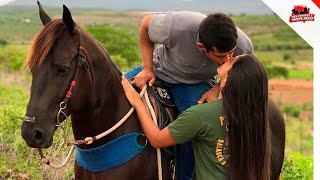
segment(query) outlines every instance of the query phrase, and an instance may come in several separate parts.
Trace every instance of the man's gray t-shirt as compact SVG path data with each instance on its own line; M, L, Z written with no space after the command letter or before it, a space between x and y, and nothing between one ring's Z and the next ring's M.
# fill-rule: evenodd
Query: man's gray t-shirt
M148 32L150 40L155 43L158 43L153 54L153 66L157 77L169 83L178 84L182 83L187 84L193 84L207 81L217 74L216 70L219 66L219 65L208 59L205 54L197 48L198 38L198 29L200 24L207 15L195 12L181 11L183 12L170 12L162 14L158 14L151 20ZM234 55L237 55L245 53L252 53L253 49L250 39L238 28L238 37L237 48L235 51Z

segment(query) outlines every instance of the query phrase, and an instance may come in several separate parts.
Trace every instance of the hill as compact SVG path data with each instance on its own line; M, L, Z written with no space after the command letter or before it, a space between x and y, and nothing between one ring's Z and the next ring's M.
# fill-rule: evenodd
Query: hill
M134 10L157 11L182 10L189 10L207 12L222 12L235 14L239 14L243 13L248 14L272 14L272 12L262 1L258 0L242 0L228 1L206 0L201 0L201 2L194 0L133 0L110 0L106 1L96 0L54 0L56 1L48 0L42 0L41 3L46 7L60 7L64 4L72 8L90 8L101 9L124 10ZM6 6L36 6L36 0L15 0Z

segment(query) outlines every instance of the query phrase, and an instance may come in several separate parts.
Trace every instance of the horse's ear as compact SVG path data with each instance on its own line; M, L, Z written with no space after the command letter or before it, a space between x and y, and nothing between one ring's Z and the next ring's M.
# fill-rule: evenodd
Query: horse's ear
M46 13L43 9L42 6L38 0L37 2L39 9L39 15L41 20L43 24L44 25L46 25L49 21L50 23L51 19Z
M63 21L65 25L72 35L74 31L74 22L72 18L71 14L68 8L64 5L63 6Z

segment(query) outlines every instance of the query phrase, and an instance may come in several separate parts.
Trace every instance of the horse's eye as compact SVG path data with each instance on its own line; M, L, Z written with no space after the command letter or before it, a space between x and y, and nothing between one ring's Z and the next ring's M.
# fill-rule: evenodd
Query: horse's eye
M68 75L70 68L66 66L60 65L58 65L57 70L57 75L64 77L64 76Z

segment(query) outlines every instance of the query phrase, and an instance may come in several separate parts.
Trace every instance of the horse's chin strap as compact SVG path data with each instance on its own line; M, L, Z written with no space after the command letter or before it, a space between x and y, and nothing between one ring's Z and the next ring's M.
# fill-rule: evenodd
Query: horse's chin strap
M61 168L66 165L70 158L75 147L75 145L80 145L84 144L88 145L95 141L104 137L112 132L122 125L128 118L132 113L134 110L133 106L131 108L123 118L117 123L112 127L104 132L96 136L92 137L86 137L85 139L81 140L76 140L73 142L67 144L71 146L68 154L64 161L59 165L56 165L50 162L44 155L41 149L40 148L38 149L41 160L43 163L48 165L53 168L57 169ZM150 113L155 124L158 126L156 116L153 108L150 102L147 91L146 92L147 86L146 84L141 91L140 96L143 100L145 104L148 108L149 112ZM159 180L162 180L162 170L161 157L161 153L160 149L157 149L157 153L158 171ZM66 104L65 106L61 102L60 107L61 112L63 112L62 110L66 108ZM72 88L72 84L70 88L71 89L67 92L71 92ZM65 112L63 114L66 116Z

